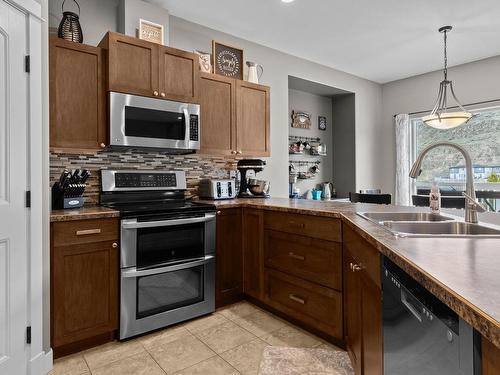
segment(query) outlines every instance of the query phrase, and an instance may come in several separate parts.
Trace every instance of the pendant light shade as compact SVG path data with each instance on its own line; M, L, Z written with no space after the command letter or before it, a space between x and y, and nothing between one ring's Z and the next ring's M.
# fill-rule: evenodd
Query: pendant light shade
M439 129L450 129L462 125L469 121L472 116L472 114L466 111L457 98L454 92L452 80L448 80L447 73L447 33L452 30L452 26L444 26L439 29L439 32L444 34L444 80L440 82L438 97L432 111L429 115L422 118L424 123L432 127ZM455 101L459 111L449 111L447 100L449 93Z

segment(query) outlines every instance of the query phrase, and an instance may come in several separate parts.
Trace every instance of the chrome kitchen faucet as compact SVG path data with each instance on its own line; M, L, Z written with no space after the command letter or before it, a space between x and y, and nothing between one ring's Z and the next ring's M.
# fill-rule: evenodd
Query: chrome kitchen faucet
M433 149L440 146L448 146L456 149L463 155L466 165L466 191L461 193L466 198L465 206L465 221L469 223L477 223L477 212L484 212L486 210L482 204L476 201L476 197L474 185L474 180L472 160L468 151L459 145L451 142L438 142L428 146L423 150L421 151L411 169L409 176L414 179L420 175L421 171L421 165L426 154Z

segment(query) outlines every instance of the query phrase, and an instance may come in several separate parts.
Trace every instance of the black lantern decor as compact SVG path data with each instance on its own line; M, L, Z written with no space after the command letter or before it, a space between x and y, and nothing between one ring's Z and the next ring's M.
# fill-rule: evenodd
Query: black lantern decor
M79 21L80 7L77 1L73 0L78 8L78 14L68 11L64 11L64 5L66 0L64 0L62 4L63 17L59 25L58 32L58 37L66 40L81 43L83 42L83 35L80 23Z

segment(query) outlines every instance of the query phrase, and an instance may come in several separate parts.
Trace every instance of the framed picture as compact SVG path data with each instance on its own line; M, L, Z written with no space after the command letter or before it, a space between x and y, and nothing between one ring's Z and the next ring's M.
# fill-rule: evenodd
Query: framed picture
M236 47L226 45L212 40L212 47L213 65L214 73L225 76L242 80L243 78L243 69L244 57L243 50Z
M200 71L203 72L208 73L212 73L211 56L211 54L209 53L197 50L194 50L194 53L198 55L199 59L199 63Z
M318 126L319 130L327 131L326 130L327 126L327 118L323 116L318 116Z
M140 18L139 23L139 39L145 40L151 42L163 45L164 43L164 29L163 25L157 24Z
M291 125L293 128L310 129L311 125L311 116L309 113L300 111L292 111L292 125Z

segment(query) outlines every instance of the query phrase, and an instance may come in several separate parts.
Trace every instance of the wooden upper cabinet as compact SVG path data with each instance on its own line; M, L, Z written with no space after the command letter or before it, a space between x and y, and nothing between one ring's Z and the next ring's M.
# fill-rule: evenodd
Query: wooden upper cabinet
M192 53L172 48L159 46L159 77L160 97L183 102L198 102L199 69L198 60L198 56Z
M201 127L201 148L200 153L224 155L230 155L235 153L236 132L235 125L235 80L233 79L213 74L201 73L200 83Z
M49 44L49 60L50 132L50 149L55 150L97 149L106 146L107 131L106 118L106 102L104 94L103 54L100 48L67 41L51 36Z
M107 50L108 66L108 80L107 91L113 91L148 96L159 96L160 87L159 84L159 45L117 33L108 32L99 45Z
M270 91L269 87L255 84L244 81L236 81L236 90L237 104L236 115L237 129L236 140L237 152L244 157L253 156L270 156Z
M126 93L192 103L198 101L199 70L198 58L195 54L173 48L163 46L118 33L108 32L99 45L108 51L108 81L107 90Z

